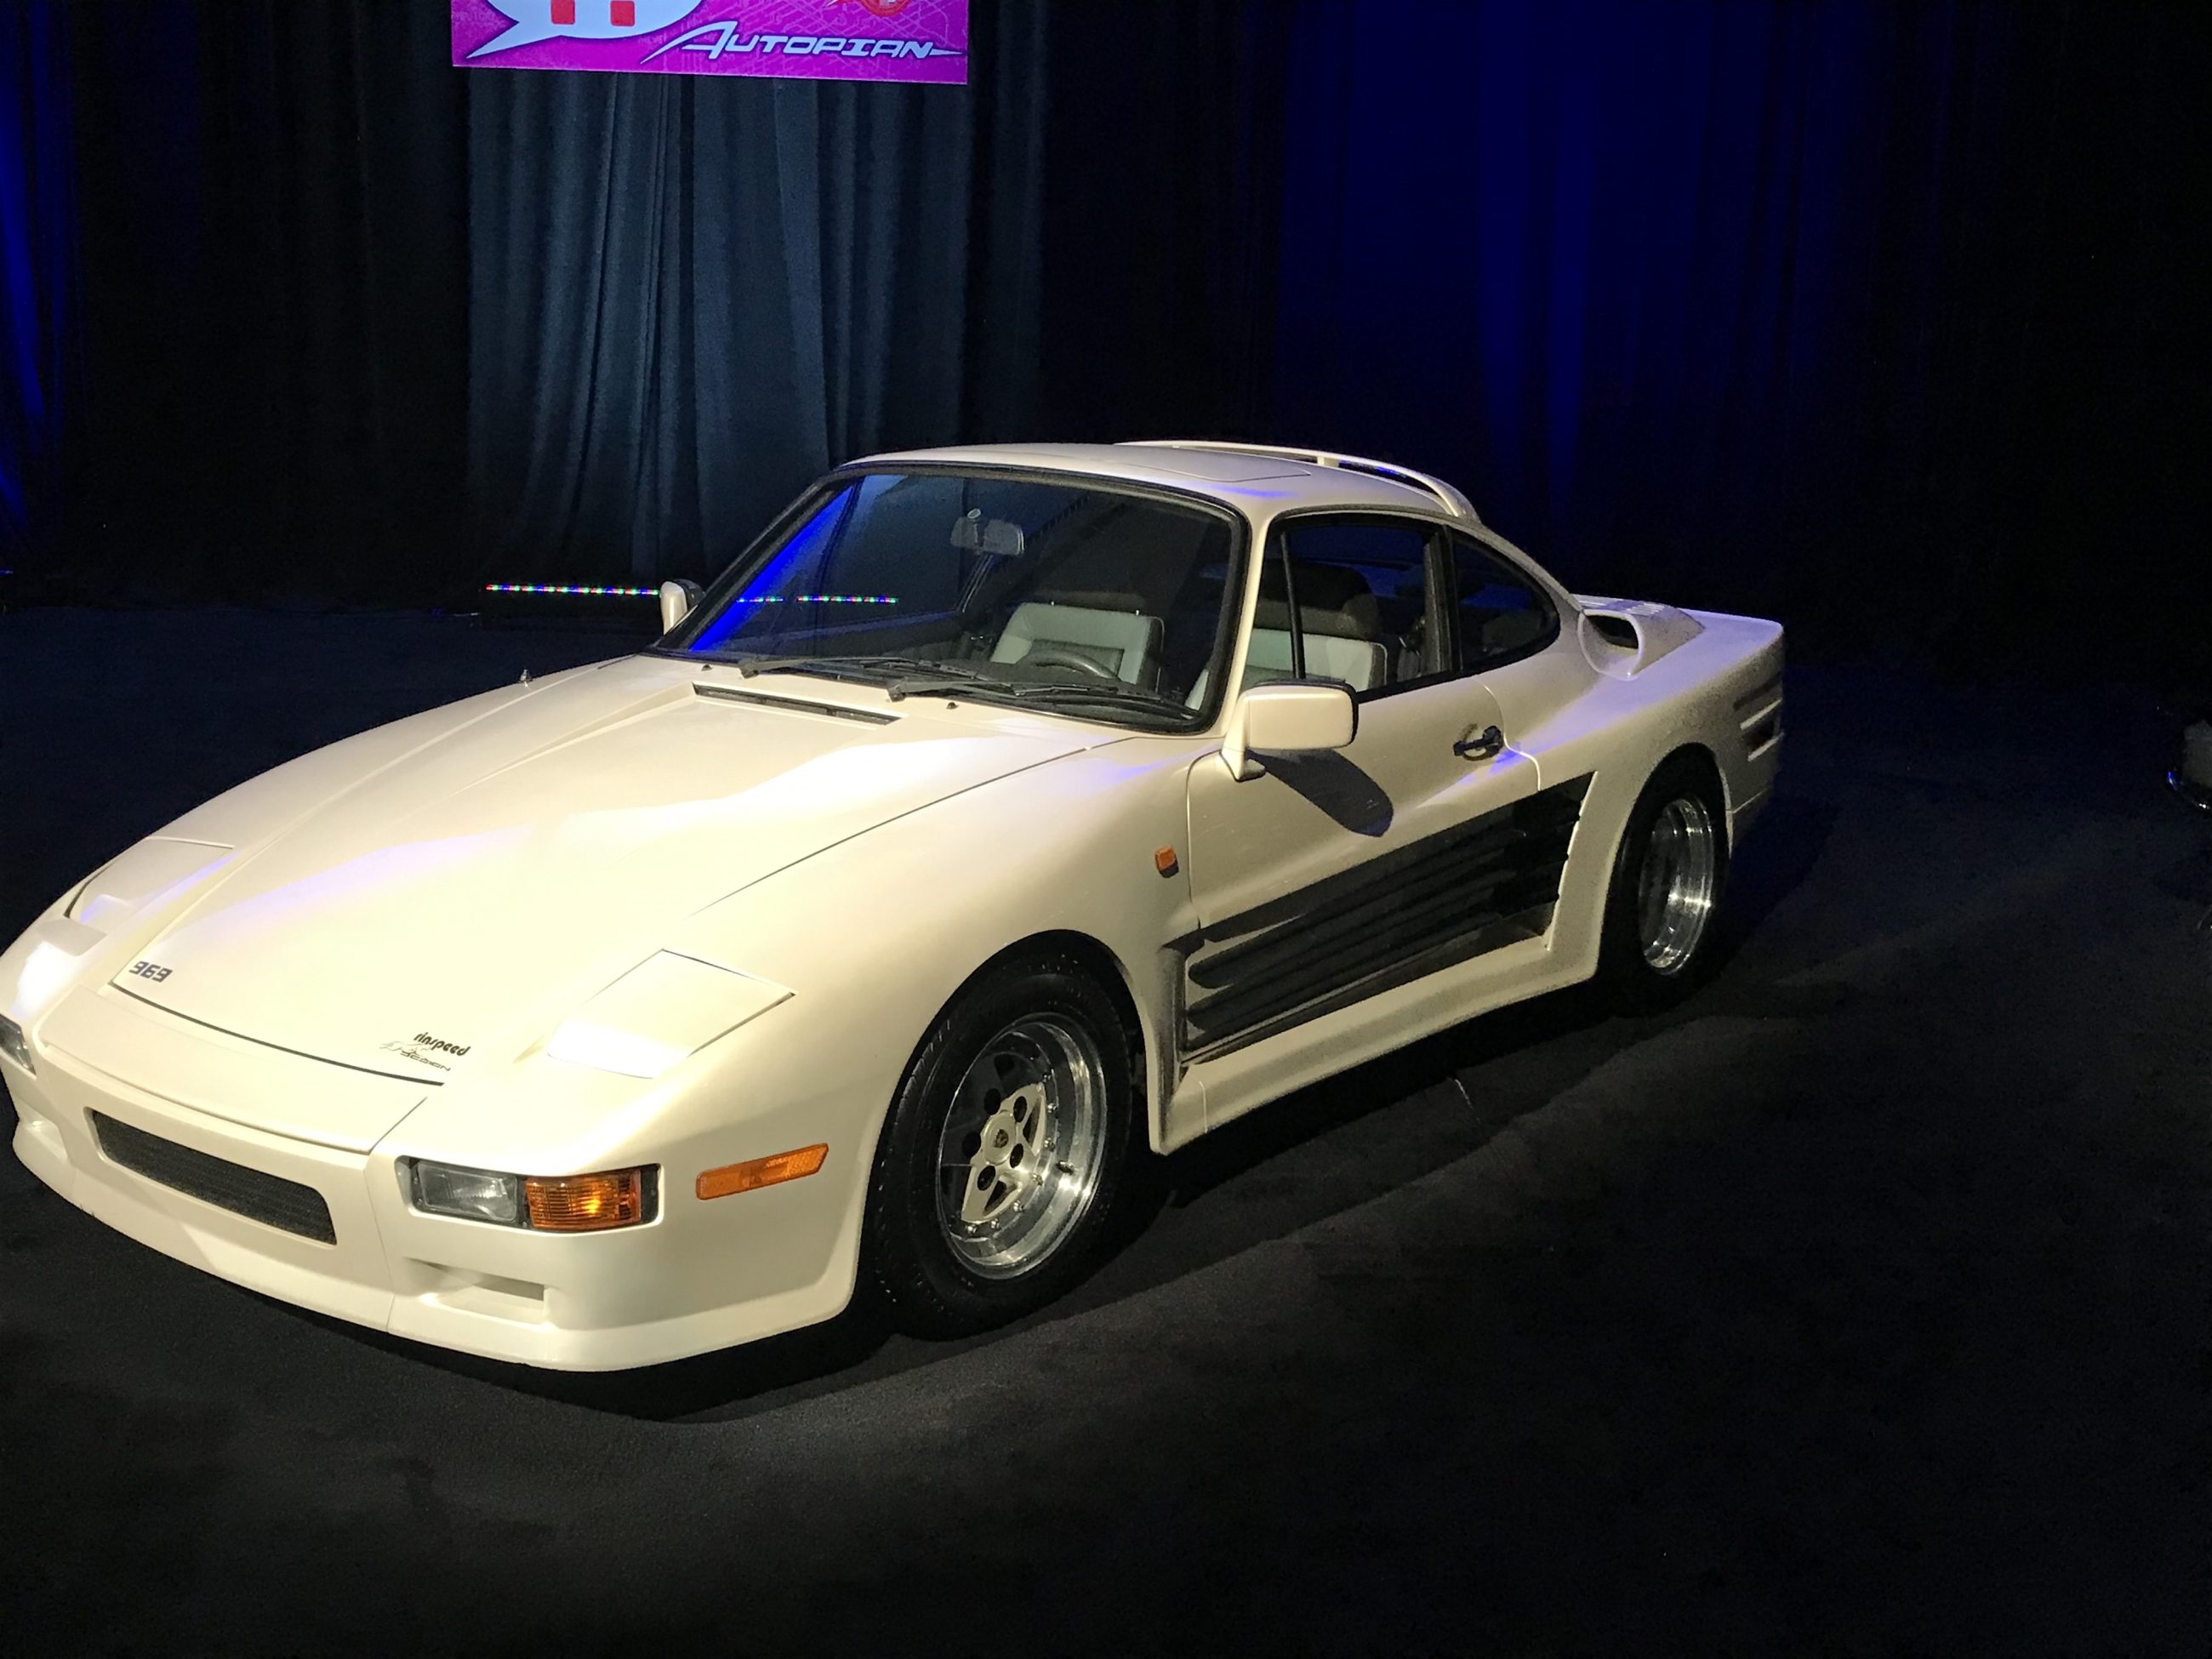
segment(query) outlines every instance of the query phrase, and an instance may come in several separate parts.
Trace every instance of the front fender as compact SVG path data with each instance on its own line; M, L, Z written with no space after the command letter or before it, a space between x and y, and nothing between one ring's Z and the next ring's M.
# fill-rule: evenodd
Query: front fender
M1161 1109L1174 1084L1172 1011L1179 975L1164 942L1192 930L1196 920L1187 874L1188 769L1209 745L1145 737L1086 750L956 795L810 857L691 917L669 947L773 980L794 992L773 1023L804 1038L819 1086L868 1103L878 1121L911 1054L961 983L1009 946L1043 933L1074 933L1097 942L1117 963L1138 1012L1146 1051L1151 1131L1158 1145ZM1173 873L1160 869L1162 849L1175 852Z

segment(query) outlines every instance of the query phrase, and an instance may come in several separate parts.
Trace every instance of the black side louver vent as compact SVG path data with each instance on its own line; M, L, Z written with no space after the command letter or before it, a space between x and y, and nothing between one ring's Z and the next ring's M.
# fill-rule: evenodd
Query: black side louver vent
M1187 952L1182 1050L1187 1057L1216 1054L1501 946L1540 935L1548 927L1589 778L1585 775L1412 844L1212 927L1182 943Z

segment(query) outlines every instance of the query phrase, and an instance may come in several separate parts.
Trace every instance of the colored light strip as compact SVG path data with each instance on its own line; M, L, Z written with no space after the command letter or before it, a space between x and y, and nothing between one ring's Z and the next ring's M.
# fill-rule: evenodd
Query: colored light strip
M605 586L546 584L487 583L483 590L488 592L616 597L653 598L657 596L657 588Z
M781 603L878 605L894 605L899 602L896 597L833 594L798 594L792 595L740 596L731 602L740 605L769 605Z
M586 585L507 583L486 583L483 592L499 593L608 597L656 598L657 588ZM894 605L900 602L896 597L823 593L740 597L732 602L742 605L763 605L784 603L869 605ZM13 572L0 571L0 574L9 574Z

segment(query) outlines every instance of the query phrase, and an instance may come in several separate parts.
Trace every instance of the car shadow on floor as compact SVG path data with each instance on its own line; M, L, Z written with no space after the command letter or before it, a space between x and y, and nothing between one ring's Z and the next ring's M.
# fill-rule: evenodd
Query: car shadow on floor
M1624 1050L1688 1019L1788 1000L1741 951L1762 922L1814 869L1835 819L1832 808L1784 796L1777 801L1733 875L1726 931L1714 981L1666 1015L1616 1018L1592 986L1574 987L1471 1019L1282 1098L1147 1166L1099 1271L1052 1307L994 1332L953 1341L922 1340L897 1333L885 1311L865 1293L833 1321L732 1349L631 1371L591 1374L547 1371L441 1351L312 1315L301 1316L412 1361L583 1409L654 1421L733 1421L909 1370L1146 1292L1380 1196L1476 1152Z

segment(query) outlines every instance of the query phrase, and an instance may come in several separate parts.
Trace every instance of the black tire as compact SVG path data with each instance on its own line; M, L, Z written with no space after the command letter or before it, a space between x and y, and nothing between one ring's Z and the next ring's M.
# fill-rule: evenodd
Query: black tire
M1614 1006L1629 1012L1649 1012L1674 1006L1708 978L1717 960L1718 934L1717 914L1725 890L1729 860L1724 798L1711 763L1701 754L1681 751L1669 757L1652 775L1628 818L1613 863L1607 896L1599 978ZM1646 866L1653 855L1654 827L1676 802L1692 803L1709 827L1711 862L1710 901L1693 942L1681 960L1656 966L1647 951L1640 910Z
M948 1006L910 1061L890 1111L874 1160L864 1231L863 1268L897 1325L914 1334L944 1337L968 1334L1015 1320L1060 1297L1094 1267L1130 1183L1130 1166L1142 1133L1138 1080L1142 1073L1137 1033L1120 1000L1076 955L1044 949L985 969ZM1040 1260L1006 1276L988 1276L956 1252L941 1206L940 1144L965 1080L988 1048L1017 1026L1040 1020L1087 1038L1097 1064L1098 1157L1087 1200Z

